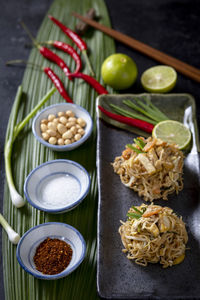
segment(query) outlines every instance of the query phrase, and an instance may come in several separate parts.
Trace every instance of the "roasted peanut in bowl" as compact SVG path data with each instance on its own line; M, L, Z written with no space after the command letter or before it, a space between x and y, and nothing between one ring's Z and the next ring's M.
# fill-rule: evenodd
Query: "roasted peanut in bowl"
M61 103L47 107L37 114L33 121L32 128L33 133L37 140L47 147L53 150L58 151L69 151L74 149L78 147L82 144L88 139L91 134L93 125L92 119L89 113L82 107L78 105L69 103Z

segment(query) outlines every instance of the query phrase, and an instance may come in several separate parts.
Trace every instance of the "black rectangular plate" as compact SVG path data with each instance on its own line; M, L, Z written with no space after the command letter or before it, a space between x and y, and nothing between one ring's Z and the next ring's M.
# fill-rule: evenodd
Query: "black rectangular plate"
M179 122L181 120L189 126L193 135L193 146L190 152L186 154L184 169L184 189L177 195L171 195L168 201L160 200L155 202L156 204L171 207L179 216L181 215L186 224L189 237L185 260L181 264L165 269L159 264L150 264L146 267L142 267L127 259L125 254L122 251L123 248L118 230L120 224L120 220L126 220L126 214L131 205L140 205L143 201L134 191L124 186L121 182L119 176L114 173L111 164L114 161L115 157L120 155L127 143L131 143L136 134L130 132L113 126L101 119L97 118L98 137L97 146L97 160L99 199L98 208L98 246L97 269L97 289L100 297L108 299L200 299L200 214L199 191L199 165L198 140L198 131L196 125L194 100L190 95L184 94L177 95L171 94L166 95L151 95L152 101L162 108L174 120L177 112ZM119 103L125 98L124 95L106 95L98 98L97 105L104 105L110 101ZM128 95L125 97L130 99L135 95Z

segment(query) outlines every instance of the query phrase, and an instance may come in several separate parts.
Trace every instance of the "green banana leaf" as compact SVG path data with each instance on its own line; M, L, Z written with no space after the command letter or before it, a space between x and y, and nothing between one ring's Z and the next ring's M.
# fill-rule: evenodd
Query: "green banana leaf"
M43 300L54 299L98 299L96 288L96 258L97 214L97 186L96 163L96 101L97 93L86 83L80 79L68 80L59 68L42 57L36 48L30 52L29 61L42 67L50 66L62 80L71 98L78 104L88 110L94 120L94 126L92 135L88 141L78 148L70 152L56 153L44 147L33 136L31 128L32 120L28 123L15 142L13 150L12 163L13 175L17 190L23 195L23 187L25 179L32 169L44 162L54 159L64 158L76 161L85 167L91 176L91 186L89 194L77 208L67 213L56 215L44 213L34 208L27 203L23 208L18 209L12 205L7 185L5 183L4 200L4 215L10 224L21 236L30 228L41 223L54 221L67 223L78 229L85 239L87 247L85 259L76 271L61 280L47 281L37 279L25 272L18 263L16 257L16 247L10 243L5 233L3 235L3 262L5 295L7 300L16 300L39 299ZM48 14L53 15L73 30L77 21L71 14L73 10L84 15L90 7L94 7L103 24L110 26L108 13L104 1L100 0L55 0L47 13L39 30L37 37L37 41L58 40L74 45L72 41L55 25L47 18ZM26 96L22 101L19 112L17 122L21 121L47 92L52 87L52 83L41 70L27 65L22 83L23 91ZM88 45L89 50L89 57L96 75L96 79L102 83L100 76L100 70L103 60L109 55L115 52L115 46L113 40L101 32L90 29L84 38ZM65 61L72 72L75 68L75 63L68 54L56 51ZM52 104L65 102L57 91L43 108ZM89 74L86 64L82 72ZM12 116L11 112L10 121Z

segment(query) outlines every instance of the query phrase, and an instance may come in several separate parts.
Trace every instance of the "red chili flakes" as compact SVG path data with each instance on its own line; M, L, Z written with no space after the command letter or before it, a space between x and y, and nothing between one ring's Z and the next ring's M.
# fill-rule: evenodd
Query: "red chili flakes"
M63 240L47 238L37 247L36 252L33 259L37 270L43 273L44 274L52 275L57 274L63 271L69 264L72 258L72 251L73 253L71 246L64 241Z

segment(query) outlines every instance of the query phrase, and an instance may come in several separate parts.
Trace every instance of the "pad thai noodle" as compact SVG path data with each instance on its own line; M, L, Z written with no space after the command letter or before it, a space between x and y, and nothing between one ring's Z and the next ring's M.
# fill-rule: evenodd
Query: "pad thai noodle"
M141 206L131 207L127 214L128 218L126 222L121 221L122 225L119 227L119 231L124 248L123 252L127 254L127 258L135 261L138 265L146 266L150 263L160 263L164 268L181 263L184 259L185 255L186 245L188 238L184 222L169 207L161 207L152 203L150 206L143 204Z
M168 195L174 192L178 193L183 187L183 180L182 178L184 157L182 153L175 144L170 144L161 140L150 137L146 139L140 137L135 139L133 144L126 145L126 149L123 151L121 156L116 157L113 164L114 172L118 174L123 184L137 192L138 192L139 196L143 197L145 201L152 201L155 199L164 198L162 199L167 200Z

